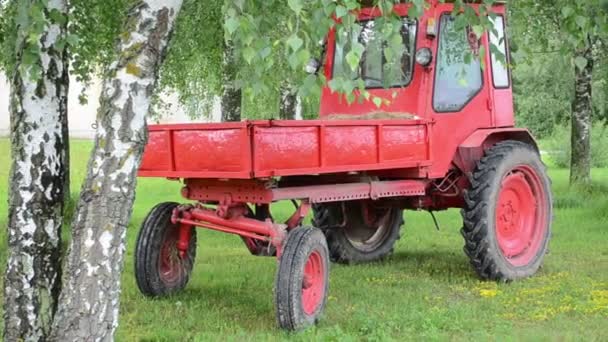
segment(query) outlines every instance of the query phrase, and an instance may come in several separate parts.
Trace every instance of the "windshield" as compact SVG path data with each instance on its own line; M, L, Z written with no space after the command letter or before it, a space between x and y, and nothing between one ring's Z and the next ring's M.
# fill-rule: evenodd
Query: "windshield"
M337 38L334 60L334 68L333 73L334 77L343 77L353 80L359 78L364 80L366 88L383 88L402 87L408 85L412 78L414 63L416 32L416 21L404 17L400 32L403 42L389 49L389 43L385 38L387 28L389 32L393 28L388 27L391 23L384 21L386 25L378 23L374 20L360 22L360 30L357 40L352 39L349 41L347 32ZM353 71L347 61L347 56L357 42L363 46L363 53L357 70ZM396 51L398 52L396 58L389 58ZM350 37L357 37L356 34Z

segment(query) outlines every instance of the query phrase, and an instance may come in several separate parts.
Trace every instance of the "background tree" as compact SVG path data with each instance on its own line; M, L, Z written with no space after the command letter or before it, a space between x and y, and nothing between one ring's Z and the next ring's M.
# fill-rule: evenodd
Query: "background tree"
M512 11L514 20L519 31L514 35L522 42L520 54L531 54L535 51L546 52L556 52L568 57L572 72L572 87L570 100L571 140L571 183L589 183L591 179L591 134L593 106L593 81L594 67L604 45L603 41L608 33L607 18L606 12L601 9L603 5L596 1L585 1L556 3L555 1L539 1L523 0L513 4ZM556 55L553 60L560 60L562 56ZM553 75L554 84L559 84L554 80L560 75ZM550 116L554 113L544 113Z
M242 92L238 80L238 57L231 41L224 42L224 47L222 65L222 77L223 81L221 99L222 122L236 122L241 121L242 97Z

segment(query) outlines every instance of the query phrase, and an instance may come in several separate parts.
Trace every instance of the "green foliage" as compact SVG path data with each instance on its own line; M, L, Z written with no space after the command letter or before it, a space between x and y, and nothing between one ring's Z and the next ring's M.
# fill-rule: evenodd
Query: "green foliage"
M226 38L232 40L244 61L244 67L249 71L243 85L251 88L254 95L270 91L269 82L277 64L281 61L280 57L284 56L292 72L296 73L302 69L312 56L320 56L318 42L324 39L331 28L335 28L339 43L354 42L343 63L355 71L361 61L363 48L356 40L362 28L357 19L357 10L363 7L362 2L354 0L331 1L327 0L287 0L287 11L278 9L284 7L285 1L277 0L228 0L224 5ZM392 0L377 0L371 3L382 11L383 16L377 20L378 29L387 42L393 42L384 49L384 57L389 61L398 58L403 47L400 31L401 19L393 11L394 5L404 1ZM485 1L480 5L480 16L462 0L456 0L454 12L459 26L470 25L475 32L481 33L492 27L488 10L493 1ZM371 100L379 106L390 99L374 99L365 88L365 84L359 76L349 77L340 75L332 79L328 86L334 91L346 94L349 101L360 100ZM327 81L322 73L316 77L303 79L299 89L300 96L318 95ZM429 3L424 0L411 0L410 18L418 18ZM282 36L273 35L278 23L285 27Z
M88 82L95 73L99 74L114 58L114 45L119 35L122 22L126 14L126 9L136 0L71 0L69 14L62 13L55 9L48 10L46 0L8 0L0 14L0 69L10 73L17 64L16 56L17 42L22 42L22 55L19 67L29 72L36 79L39 75L39 64L40 46L39 42L48 24L53 23L61 25L68 25L69 32L56 43L55 48L61 50L68 48L71 58L71 72L81 81Z
M542 141L543 148L545 149L551 162L558 167L562 168L566 168L570 166L571 153L570 136L570 127L561 125L556 127L552 135ZM592 167L603 168L608 167L608 127L603 125L598 124L592 129L591 138L591 155Z
M180 101L185 107L188 114L192 117L203 116L210 112L210 107L213 102L213 97L220 94L222 89L222 60L224 31L222 25L221 1L211 1L185 0L174 31L173 38L165 62L161 68L160 87L165 90L177 91Z
M543 138L552 135L556 125L568 123L571 110L571 99L573 92L574 81L572 72L555 73L550 70L570 70L570 59L556 53L535 53L529 63L519 64L513 71L513 75L515 99L515 109L518 126L530 129L536 137Z
M0 71L8 71L9 75L15 63L15 43L17 39L17 35L16 26L14 21L16 17L17 9L17 1L12 1L4 2L0 1Z
M134 4L137 0L70 0L70 6L69 27L72 38L77 43L71 45L69 50L72 58L71 72L76 75L78 80L88 84L94 75L100 76L107 65L115 60L115 45L121 34L122 25L127 13L127 9Z

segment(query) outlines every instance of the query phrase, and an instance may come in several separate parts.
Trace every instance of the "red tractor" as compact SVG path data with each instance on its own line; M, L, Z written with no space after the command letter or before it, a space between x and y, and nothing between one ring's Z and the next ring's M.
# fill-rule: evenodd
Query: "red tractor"
M393 64L383 57L382 36L375 33L375 21L381 14L376 7L360 10L361 34L358 41L366 48L355 76L343 60L351 44L340 44L335 30L328 35L323 71L329 80L336 75L363 78L371 95L393 100L379 108L371 101L350 104L328 88L323 89L319 121L250 121L234 123L158 125L150 127L150 138L139 174L143 177L160 177L183 181L182 195L190 204L162 203L153 208L143 223L136 245L135 273L140 291L149 296L163 296L182 290L190 278L195 256L197 227L239 235L253 255L277 256L278 268L274 290L278 326L292 331L316 323L327 302L330 262L355 263L377 260L390 254L399 235L405 209L436 211L451 208L462 208L464 248L476 273L484 280L509 281L534 275L541 265L551 236L552 200L550 184L535 141L527 130L514 127L513 101L510 71L490 49L491 43L508 57L505 33L505 4L494 5L496 35L485 34L478 38L471 30L459 28L451 14L454 5L435 0L418 20L407 18L409 4L396 5L394 11L402 17L403 55ZM288 222L274 222L270 204L290 199L296 206ZM302 225L310 210L314 213L313 226ZM471 50L478 56L470 61L464 57Z

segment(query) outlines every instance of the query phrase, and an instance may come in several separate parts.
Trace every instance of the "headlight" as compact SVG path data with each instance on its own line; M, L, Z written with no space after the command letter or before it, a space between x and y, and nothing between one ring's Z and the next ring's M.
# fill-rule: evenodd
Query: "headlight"
M417 63L424 67L428 67L431 63L433 59L433 55L431 49L427 48L422 48L417 51L415 56L416 62Z

